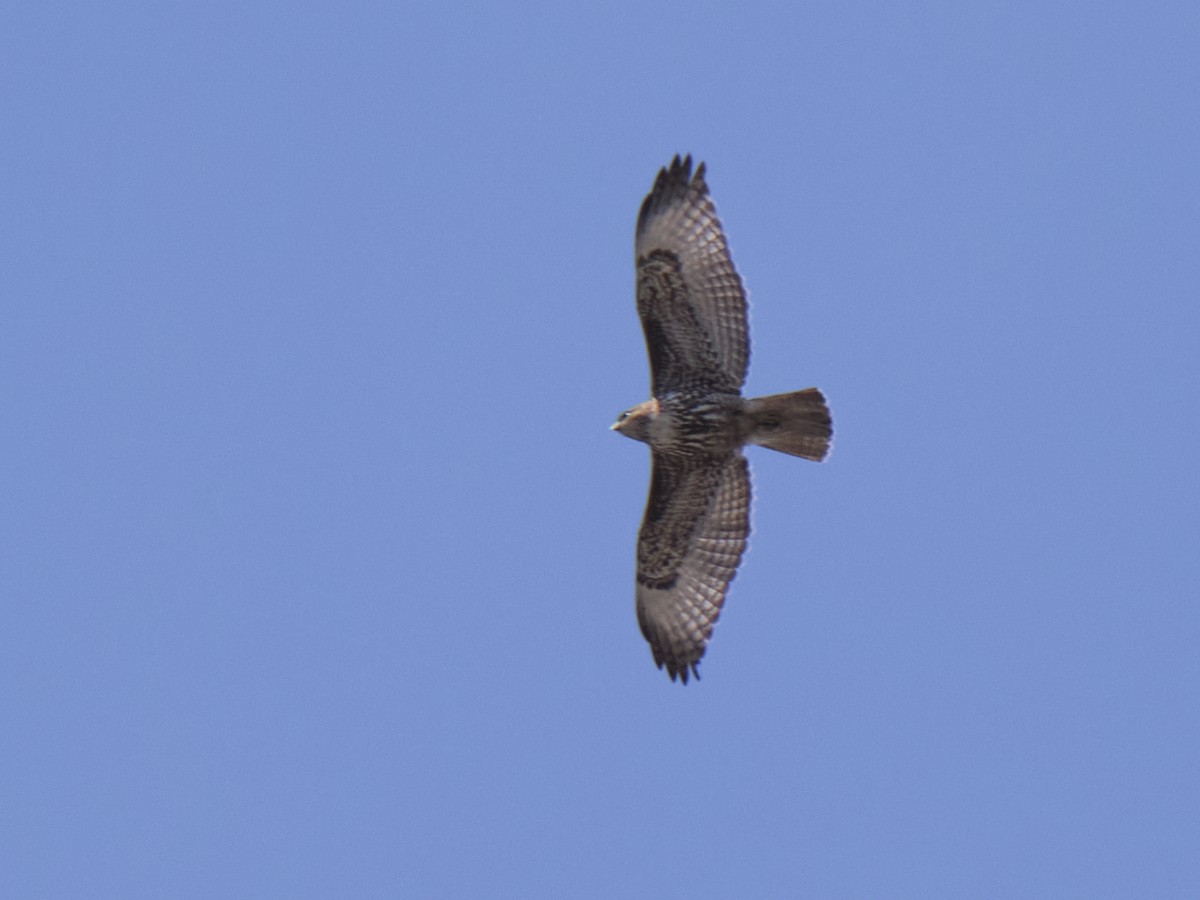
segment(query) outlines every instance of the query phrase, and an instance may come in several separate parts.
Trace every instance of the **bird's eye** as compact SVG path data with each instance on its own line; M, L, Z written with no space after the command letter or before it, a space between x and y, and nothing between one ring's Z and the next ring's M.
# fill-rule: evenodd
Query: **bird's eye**
M629 418L629 412L625 411L620 414L617 421L622 422Z

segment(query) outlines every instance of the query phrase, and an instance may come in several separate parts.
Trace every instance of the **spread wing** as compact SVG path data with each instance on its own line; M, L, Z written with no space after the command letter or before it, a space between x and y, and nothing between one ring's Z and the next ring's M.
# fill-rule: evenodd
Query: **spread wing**
M749 352L745 290L734 266L705 181L703 162L691 175L691 157L675 157L670 166L662 169L640 209L636 231L637 301L649 352L654 396L698 385L728 392L739 392L746 376Z
M651 486L646 510L639 536L636 597L639 624L659 668L665 667L673 681L679 675L686 685L690 672L698 677L697 664L703 655L745 547L749 531L750 485L747 462L739 451L722 458L654 454Z

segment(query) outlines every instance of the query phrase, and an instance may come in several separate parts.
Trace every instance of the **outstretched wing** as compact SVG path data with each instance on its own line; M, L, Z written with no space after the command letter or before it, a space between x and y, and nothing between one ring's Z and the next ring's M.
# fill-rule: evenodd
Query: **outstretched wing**
M749 531L750 485L747 462L739 451L722 458L654 454L652 480L646 511L639 535L636 597L639 624L659 668L665 667L673 681L678 675L686 685L690 672L698 677L697 664L703 655L745 547Z
M704 178L705 167L702 162L692 176L691 157L676 156L669 167L661 169L639 212L636 234L637 301L649 352L654 396L695 386L737 393L745 380L749 354L745 290L734 266Z

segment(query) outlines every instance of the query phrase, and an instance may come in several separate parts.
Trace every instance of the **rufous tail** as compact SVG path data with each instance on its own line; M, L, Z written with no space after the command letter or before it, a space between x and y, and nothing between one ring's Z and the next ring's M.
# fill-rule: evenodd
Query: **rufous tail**
M756 426L748 441L780 452L817 461L824 459L829 450L832 436L831 415L823 395L817 388L809 389L748 400L748 411Z

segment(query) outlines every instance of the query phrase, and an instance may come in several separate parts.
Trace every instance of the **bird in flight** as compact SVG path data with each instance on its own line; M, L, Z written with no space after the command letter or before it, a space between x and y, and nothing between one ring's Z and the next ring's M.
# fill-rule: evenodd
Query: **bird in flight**
M749 358L746 292L734 267L705 179L703 162L693 172L690 154L661 169L638 214L635 241L637 307L647 344L651 373L651 399L622 413L612 429L650 445L652 458L651 484L637 545L636 601L638 621L658 667L687 684L703 655L748 541L751 486L742 447L750 443L819 462L827 455L832 434L830 413L823 395L815 388L752 399L741 396Z

